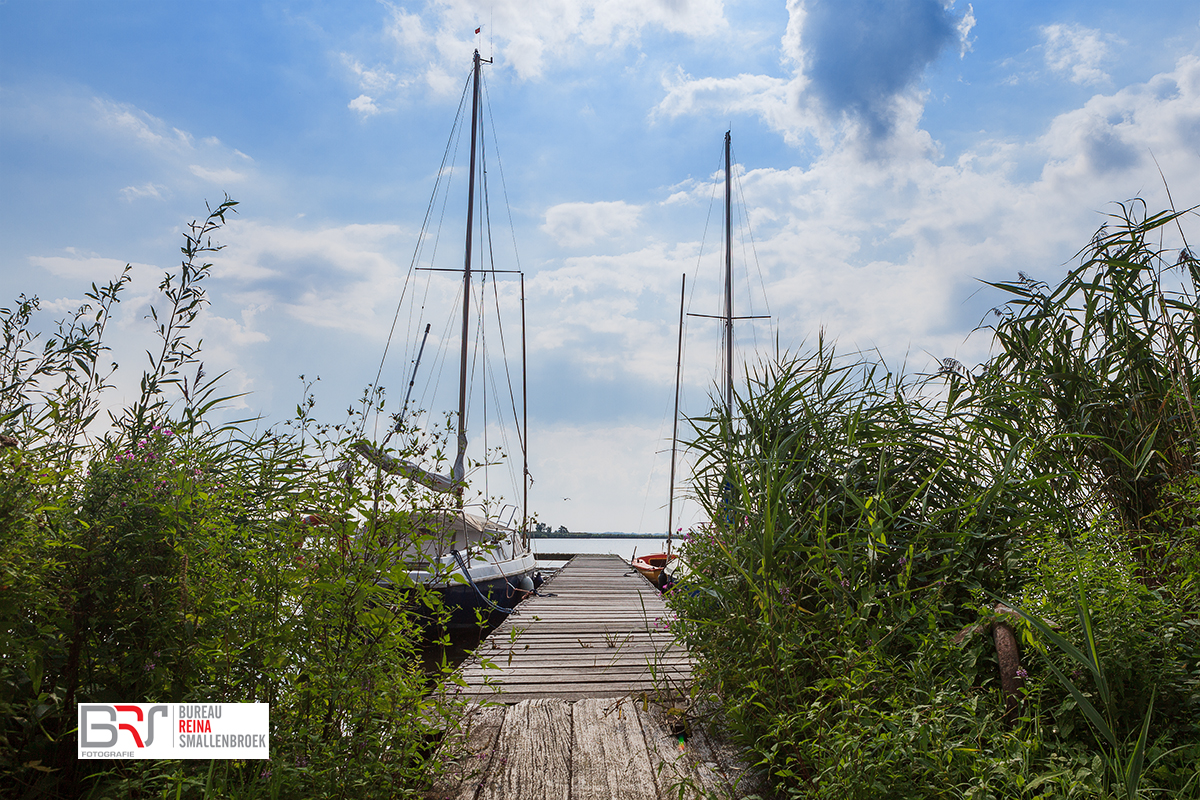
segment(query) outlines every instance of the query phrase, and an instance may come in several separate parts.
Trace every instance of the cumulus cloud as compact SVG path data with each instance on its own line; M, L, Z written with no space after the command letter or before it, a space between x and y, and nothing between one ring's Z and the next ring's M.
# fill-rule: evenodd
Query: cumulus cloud
M626 232L637 226L641 211L639 206L627 204L623 200L614 202L568 203L556 205L547 210L542 229L562 246L575 247L592 244L598 239Z
M971 5L960 18L940 0L789 0L789 23L781 41L782 62L792 66L791 76L741 75L730 78L694 78L681 72L663 82L667 93L653 113L670 116L709 111L755 114L794 145L809 135L817 136L828 147L837 128L880 155L889 148L887 142L913 115L914 90L930 64L949 46L958 43L961 57L971 48L970 32L976 23Z
M1080 84L1096 84L1108 82L1111 77L1099 67L1108 55L1109 43L1114 39L1096 30L1077 25L1053 24L1041 28L1044 44L1044 55L1047 66L1055 72L1068 73L1072 82Z
M379 109L372 98L366 94L362 94L350 101L348 107L358 112L365 117L372 116L379 113Z
M738 179L754 225L754 258L747 266L761 269L765 290L783 346L795 348L824 328L847 349L878 347L896 367L908 356L916 359L908 368L921 370L925 352L973 363L986 357L987 337L967 335L998 298L979 288L977 279L1011 278L1018 268L1052 281L1100 223L1107 203L1141 191L1153 208L1168 202L1149 154L1156 156L1182 205L1196 202L1179 196L1187 178L1200 168L1200 57L1186 56L1170 71L1064 111L1048 121L1043 135L1029 140L985 140L965 149L953 162L945 163L928 133L919 129L920 99L905 95L887 159L869 157L848 137L824 148L807 167L749 169ZM633 247L619 255L567 259L562 268L538 274L538 286L551 294L561 310L552 319L553 336L572 342L605 341L594 353L596 374L619 371L650 383L666 381L671 373L660 364L634 362L654 344L669 353L668 309L679 272L686 271L706 314L717 309L719 264L696 265L697 241L673 247ZM708 181L664 188L660 207L681 208L684 201L707 200L712 188ZM581 306L616 321L614 330L604 330L577 312ZM739 294L738 307L748 308L747 298Z
M92 253L80 253L74 248L65 248L66 255L46 256L34 256L29 259L31 264L71 283L85 285L91 283L104 284L114 280L120 276L126 267L126 262ZM163 274L162 269L156 266L142 263L134 263L130 265L130 276L135 285L157 285Z
M341 53L341 60L352 76L353 82L361 94L349 101L348 107L360 114L363 119L379 114L383 110L380 106L380 98L392 97L411 81L402 79L384 66L367 67L351 54Z
M228 246L213 258L213 276L229 285L229 290L245 305L280 309L290 317L308 325L372 336L385 335L392 307L402 294L403 272L387 254L393 252L399 227L383 224L356 224L316 229L301 229L236 220L229 223L223 232L222 243Z
M795 82L773 76L746 74L725 78L694 78L680 70L673 76L665 76L662 82L666 94L652 112L652 116L674 117L707 113L743 113L757 115L771 128L782 133L790 143L798 143L801 134L808 127L795 110Z
M805 48L804 73L810 82L808 89L829 113L846 115L861 121L875 139L884 138L892 129L895 97L919 81L928 65L948 46L961 37L960 22L940 0L890 0L881 4L875 0L813 0L808 5L801 33L801 40Z
M391 66L366 69L351 54L342 57L355 73L360 90L377 100L385 92L403 91L412 86L423 85L436 94L450 94L461 88L463 72L474 48L496 53L497 63L514 70L521 80L534 80L542 77L550 63L595 57L597 53L637 46L644 30L660 30L695 38L711 36L728 29L721 0L693 0L684 3L673 0L567 0L563 2L530 2L526 0L502 0L488 7L484 20L477 3L467 0L453 0L430 6L425 14L412 13L398 4L385 3L388 10L383 33L391 48ZM484 27L480 37L472 35L478 27Z

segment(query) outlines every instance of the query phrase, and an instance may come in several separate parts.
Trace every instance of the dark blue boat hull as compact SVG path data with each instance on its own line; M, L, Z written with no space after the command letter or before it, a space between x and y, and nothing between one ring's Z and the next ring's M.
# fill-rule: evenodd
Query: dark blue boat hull
M454 585L436 590L451 613L449 627L469 627L481 624L494 624L503 619L506 615L490 608L478 594L481 593L497 606L506 609L510 609L527 596L527 592L517 588L517 582L522 576L509 576L511 577L476 582L479 592L468 583ZM527 577L538 583L532 574Z

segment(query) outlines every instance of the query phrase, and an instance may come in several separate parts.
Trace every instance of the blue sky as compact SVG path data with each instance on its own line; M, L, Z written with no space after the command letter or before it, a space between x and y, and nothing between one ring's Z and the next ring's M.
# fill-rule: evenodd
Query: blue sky
M713 0L383 3L165 3L88 1L0 3L0 288L6 303L22 292L43 298L47 323L80 302L86 287L133 263L135 279L114 331L124 389L135 385L158 276L176 261L182 226L226 192L242 203L208 287L212 303L200 325L208 371L229 370L229 389L249 392L242 410L279 422L301 397L297 375L319 376L317 413L336 422L375 374L475 46L493 59L485 78L529 301L532 508L547 522L577 530L663 530L680 273L689 274L691 312L718 311L717 211L708 217L724 131L730 126L754 249L739 244L739 310L772 314L771 322L739 327L740 358L753 360L777 334L784 348L800 350L822 329L844 349L877 348L891 363L922 372L946 355L972 365L987 357L988 341L971 330L999 299L977 283L1025 272L1053 281L1117 201L1141 195L1155 208L1166 203L1156 159L1180 207L1200 202L1200 12L1194 2L940 2L936 0L801 0L772 4ZM704 412L716 365L716 328L694 319L687 328L685 411ZM383 381L397 393L408 380L404 356L417 334L402 329ZM441 254L453 263L462 233L449 214Z

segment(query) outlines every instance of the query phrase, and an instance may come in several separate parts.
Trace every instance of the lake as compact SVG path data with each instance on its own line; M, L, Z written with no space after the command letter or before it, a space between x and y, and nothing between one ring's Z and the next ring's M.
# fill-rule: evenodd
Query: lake
M530 546L535 554L545 553L550 554L616 554L628 562L636 552L642 554L662 552L666 551L666 537L657 535L648 535L644 537L596 537L530 538ZM673 549L678 549L678 542L675 541Z

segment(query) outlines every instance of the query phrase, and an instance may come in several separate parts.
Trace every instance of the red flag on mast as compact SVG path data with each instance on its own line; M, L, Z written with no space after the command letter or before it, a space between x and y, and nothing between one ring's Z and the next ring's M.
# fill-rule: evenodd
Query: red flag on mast
M475 30L475 34L479 34L481 30L481 27L477 27Z

